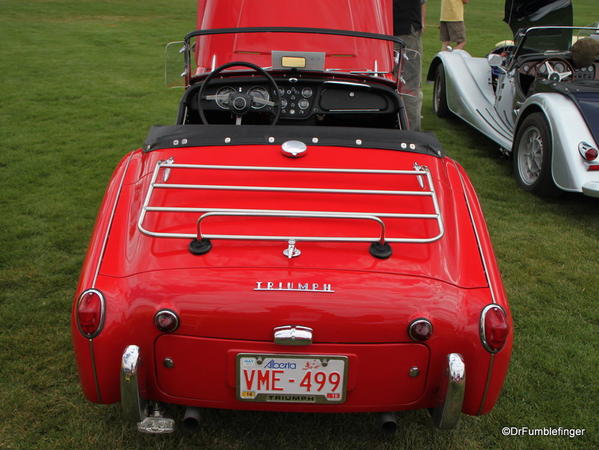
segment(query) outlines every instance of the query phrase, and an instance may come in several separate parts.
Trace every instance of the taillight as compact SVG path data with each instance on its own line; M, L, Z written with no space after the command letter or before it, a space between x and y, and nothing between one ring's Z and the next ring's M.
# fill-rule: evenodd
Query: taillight
M426 341L431 337L433 329L431 322L429 320L421 318L416 320L412 321L408 328L408 333L411 339L415 341Z
M164 332L170 333L175 331L179 326L179 319L176 313L170 310L166 309L160 311L156 313L154 317L154 321L155 325L159 331Z
M104 323L105 309L105 300L103 294L99 291L95 289L88 289L81 294L78 300L76 310L76 317L78 328L82 335L89 339L96 337L101 331Z
M480 330L481 340L484 348L491 353L495 353L502 349L509 333L509 327L505 311L498 305L493 304L485 307L481 313L480 326Z
M580 142L578 148L582 158L589 162L595 160L599 156L599 152L596 148L585 142Z

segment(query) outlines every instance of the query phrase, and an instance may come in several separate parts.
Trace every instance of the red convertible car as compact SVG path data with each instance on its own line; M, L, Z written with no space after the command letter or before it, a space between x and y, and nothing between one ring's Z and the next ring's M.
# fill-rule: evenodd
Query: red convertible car
M183 424L196 425L200 408L336 413L345 412L382 412L385 429L395 429L394 411L430 409L436 427L453 428L461 414L488 414L498 398L509 364L513 331L510 311L479 202L464 169L445 155L434 135L409 131L402 98L401 64L405 57L402 40L392 36L390 0L279 1L277 10L265 8L261 0L246 0L233 9L228 1L201 1L198 30L186 35L183 46L185 88L175 125L152 127L144 146L124 156L108 185L83 267L72 310L72 335L84 395L94 403L119 403L141 432L172 432L175 421L164 414L166 404L184 407Z

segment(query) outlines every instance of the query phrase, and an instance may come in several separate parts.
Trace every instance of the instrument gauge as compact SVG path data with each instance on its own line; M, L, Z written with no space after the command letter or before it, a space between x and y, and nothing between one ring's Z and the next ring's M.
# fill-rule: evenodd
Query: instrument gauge
M306 99L301 99L300 101L299 99L298 105L300 109L305 110L309 108L310 104L308 100Z
M557 63L554 63L554 70L558 72L564 72L566 71L566 67L563 63L559 62L555 62Z
M226 86L219 89L216 93L216 102L219 107L223 109L229 109L229 96L237 91L234 88L229 86Z
M266 101L270 101L270 96L268 90L262 87L254 87L249 90L248 93L252 98L258 98ZM265 104L252 101L252 109L261 109L267 105Z
M313 95L313 91L312 88L308 87L304 87L301 92L301 93L304 98L308 98L312 96Z

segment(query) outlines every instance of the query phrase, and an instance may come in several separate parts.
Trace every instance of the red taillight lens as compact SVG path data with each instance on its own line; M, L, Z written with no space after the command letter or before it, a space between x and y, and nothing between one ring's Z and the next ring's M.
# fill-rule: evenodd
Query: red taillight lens
M489 305L483 309L481 316L481 337L482 343L486 350L492 353L498 352L505 344L509 331L509 327L506 314L500 306L496 305Z
M599 155L599 151L595 148L589 144L585 142L581 142L579 145L579 151L582 157L587 161L592 161L596 159Z
M156 326L159 331L164 332L170 333L175 331L179 326L179 319L176 313L170 310L162 310L155 314L154 321Z
M92 338L97 336L100 332L102 328L104 320L105 304L104 298L101 292L95 289L91 289L83 292L80 296L77 304L76 315L78 327L82 335L87 338Z
M416 341L426 341L431 337L433 329L430 321L426 319L416 319L409 325L408 332L410 338Z

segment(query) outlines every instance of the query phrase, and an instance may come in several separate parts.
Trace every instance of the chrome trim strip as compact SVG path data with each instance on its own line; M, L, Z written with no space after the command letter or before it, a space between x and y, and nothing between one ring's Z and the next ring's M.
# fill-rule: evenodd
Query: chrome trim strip
M466 194L463 177L459 170L458 172L464 193L464 198L466 202L475 236L485 275L493 304L497 305L497 303L493 287L490 282L488 273L488 269L483 250L480 244L480 238L477 230L475 226L471 210L471 206ZM486 387L483 392L482 401L478 411L482 411L487 397L491 378L494 359L494 354L491 354L491 363L488 370Z
M140 392L139 368L141 364L140 348L136 345L129 345L123 353L121 358L120 381L121 406L125 418L137 423L143 420L147 415L147 408L146 401L141 397Z
M98 402L102 403L102 398L97 371L95 360L95 354L93 344L93 340L88 338L90 356L94 381Z
M464 198L466 202L472 226L475 236L479 253L483 267L484 272L487 283L491 295L492 303L497 304L496 298L494 292L493 286L491 284L488 273L488 268L483 250L480 242L480 238L477 230L475 224L470 203L467 196L463 178L461 173L458 170L458 173L464 194Z
M484 389L483 394L479 408L477 412L478 416L482 413L488 394L492 377L494 363L495 361L495 354L490 354L490 358L487 376Z
M445 369L442 383L440 387L440 391L442 395L442 402L434 408L432 414L434 424L437 428L446 430L455 428L461 414L465 390L466 378L466 367L462 355L458 353L450 353L447 357L447 365Z
M348 86L353 86L360 87L371 88L371 86L367 84L351 82L329 80L322 83L325 84L341 85ZM360 73L365 73L363 72L357 72ZM373 72L368 72L371 73L375 73ZM349 73L353 73L355 72L351 72Z
M379 108L362 108L358 109L330 109L327 111L332 112L374 112L381 111L381 109Z
M110 232L116 211L116 208L118 203L124 182L125 177L128 171L128 168L134 152L131 152L128 159L124 170L121 178L118 190L113 207L111 212L109 221L104 238L101 251L96 264L96 268L94 276L91 285L92 288L94 288L96 284L97 278L99 274L101 263L103 259L107 245L107 243Z

